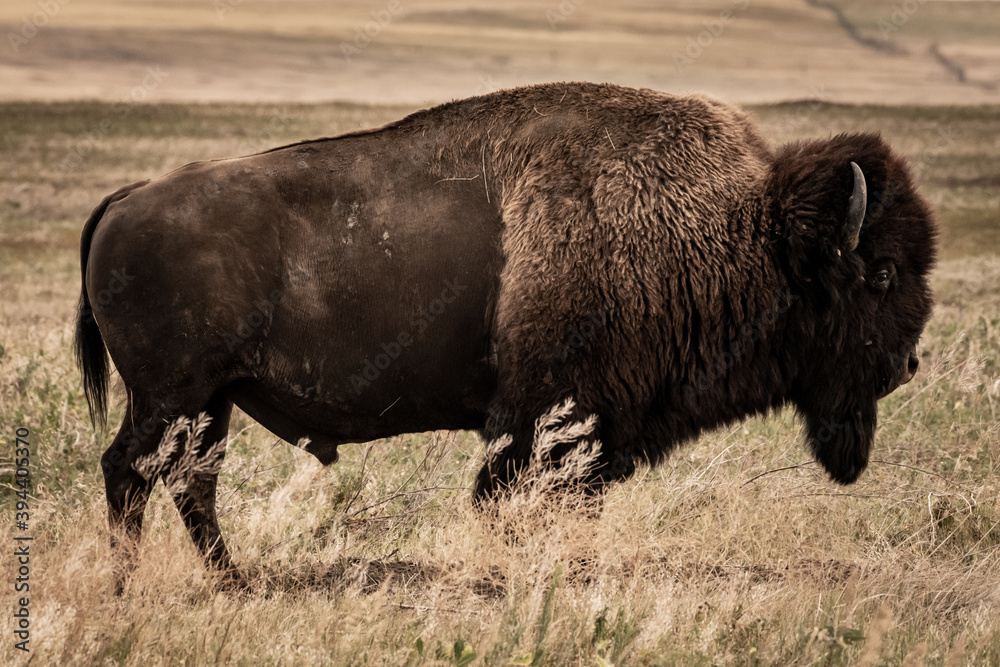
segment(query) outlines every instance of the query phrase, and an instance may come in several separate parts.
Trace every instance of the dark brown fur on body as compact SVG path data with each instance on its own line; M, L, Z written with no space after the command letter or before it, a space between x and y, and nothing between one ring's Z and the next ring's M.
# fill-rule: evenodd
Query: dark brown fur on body
M810 447L835 481L852 482L865 467L875 428L876 400L913 376L915 345L931 311L927 275L934 260L935 228L928 206L915 191L905 164L875 135L847 135L772 149L740 110L709 99L594 84L546 84L496 93L425 110L377 130L296 144L248 157L194 165L112 196L96 211L83 234L84 294L78 330L79 355L95 414L103 415L102 337L130 393L129 416L103 460L112 526L136 533L148 488L128 472L135 459L155 447L159 427L144 435L134 424L209 410L216 417L211 436L224 437L233 402L287 441L310 437L308 450L330 463L339 445L398 433L443 428L477 428L490 440L509 433L514 441L477 479L476 498L491 498L508 486L530 455L535 420L553 406L572 396L579 417L596 413L603 457L589 487L629 476L636 460L660 461L678 444L709 428L791 403L804 417ZM200 481L180 504L195 540L212 561L229 562L217 532L213 478ZM868 184L867 210L856 249L844 235L854 180L851 161L861 167ZM123 266L134 281L108 304L89 299ZM390 364L359 379L359 371L380 348L395 355ZM261 325L239 328L256 308ZM443 302L438 315L425 315L435 300ZM100 333L84 315L90 305Z

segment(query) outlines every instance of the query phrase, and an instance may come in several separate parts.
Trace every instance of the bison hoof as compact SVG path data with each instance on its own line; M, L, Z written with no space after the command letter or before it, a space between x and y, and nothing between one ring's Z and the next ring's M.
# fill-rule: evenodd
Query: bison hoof
M234 566L231 565L225 568L215 571L213 579L213 585L216 591L225 593L248 594L252 591L249 578L240 570Z

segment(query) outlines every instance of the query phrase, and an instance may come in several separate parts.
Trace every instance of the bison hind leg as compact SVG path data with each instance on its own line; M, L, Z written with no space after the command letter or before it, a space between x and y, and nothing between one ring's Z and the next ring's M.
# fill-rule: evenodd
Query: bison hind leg
M218 471L224 452L232 404L220 391L208 401L183 401L175 397L158 402L130 391L127 411L120 430L101 460L105 481L112 552L118 562L116 592L120 594L135 565L144 511L151 491L158 478L164 479L194 543L210 566L224 571L227 576L226 583L238 581L219 529L216 511L216 490Z
M205 429L199 434L193 432L184 452L191 452L186 458L183 454L173 460L173 464L161 473L192 540L208 566L224 575L222 586L242 587L242 579L233 564L219 527L216 505L218 475L224 456L233 404L222 392L218 392L202 409L199 416L191 420L192 430L200 425Z
M144 511L154 482L140 474L135 467L136 461L155 452L165 427L161 418L162 410L131 395L123 422L111 444L101 457L101 466L105 484L112 555L116 562L116 594L122 594L126 582L135 566L138 546L141 536Z

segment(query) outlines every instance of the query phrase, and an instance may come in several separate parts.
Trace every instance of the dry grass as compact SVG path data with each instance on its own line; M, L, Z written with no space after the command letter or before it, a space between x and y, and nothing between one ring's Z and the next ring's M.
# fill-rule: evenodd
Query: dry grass
M854 487L835 487L809 459L790 412L708 434L655 470L645 469L609 493L603 514L533 511L541 503L515 506L517 533L497 531L471 508L468 491L485 446L471 433L431 433L342 448L342 461L324 469L309 454L276 440L241 414L235 415L219 493L222 529L253 586L249 595L217 594L161 484L149 505L138 571L121 599L115 597L98 460L111 435L92 433L70 352L72 311L79 288L75 241L89 208L110 188L199 157L237 152L278 118L283 119L268 144L394 118L400 110L305 106L278 113L266 107L137 107L116 132L87 151L80 169L59 170L59 161L109 109L100 105L10 106L3 108L4 151L0 156L0 424L2 481L10 485L14 429L22 425L32 429L32 652L35 664L622 664L949 665L1000 664L1000 261L990 228L968 220L997 221L995 188L948 183L949 170L965 179L995 175L997 117L966 110L776 107L757 112L771 136L822 135L840 126L884 128L914 159L935 154L921 174L949 229L957 225L976 240L945 236L947 257L933 277L939 304L923 341L923 362L917 379L881 402L875 461ZM3 495L0 522L11 534L14 496ZM939 148L937 129L955 126L959 138ZM3 654L25 663L8 634ZM5 584L2 608L14 609L14 592ZM960 188L963 206L948 204Z

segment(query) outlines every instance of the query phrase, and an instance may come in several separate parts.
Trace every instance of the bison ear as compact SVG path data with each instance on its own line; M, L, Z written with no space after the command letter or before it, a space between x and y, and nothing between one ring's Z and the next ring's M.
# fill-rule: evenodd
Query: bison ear
M827 280L834 277L823 275L832 267L841 263L840 259L858 248L869 202L869 179L853 157L867 153L852 145L847 136L843 140L791 144L778 153L772 168L768 197L776 235L783 242L784 256L795 280L808 283L818 278ZM870 164L878 176L878 170L873 159L865 159L864 164Z
M867 188L864 173L855 162L851 161L850 165L853 172L853 190L848 202L848 211L842 230L843 247L850 251L855 250L858 245L867 207Z

